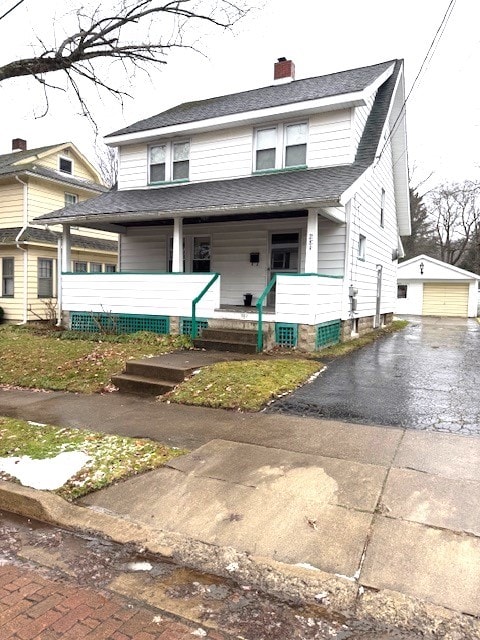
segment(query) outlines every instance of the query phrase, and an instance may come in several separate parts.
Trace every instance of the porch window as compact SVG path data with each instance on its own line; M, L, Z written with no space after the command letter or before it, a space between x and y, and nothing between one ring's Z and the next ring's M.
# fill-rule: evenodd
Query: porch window
M195 237L193 240L193 248L192 271L195 273L206 273L210 272L210 237Z
M149 149L149 183L158 183L172 181L181 181L189 179L189 165L190 145L189 141L174 142L169 142L164 144L151 146Z
M277 271L289 271L298 272L299 242L299 233L293 232L291 233L273 233L271 237L271 268L272 272Z
M112 264L105 264L105 273L115 273L116 271L116 265Z
M407 294L408 286L406 285L398 285L397 288L397 298L401 299L405 299L407 298Z
M254 170L259 171L278 170L286 168L302 167L306 167L308 126L306 122L282 124L273 127L258 129L255 133L255 145Z
M2 297L14 297L14 257L8 257L2 258Z
M193 237L183 237L183 268L184 272L202 273L209 273L211 263L210 252L211 242L209 236L201 236ZM173 253L173 237L169 237L168 267L168 272L172 273Z
M87 273L88 270L86 261L74 261L73 266L73 272L76 273Z
M37 285L38 291L38 298L49 298L53 297L53 259L38 258L38 281Z
M93 273L102 273L103 269L103 267L102 263L91 262L90 265L90 272Z

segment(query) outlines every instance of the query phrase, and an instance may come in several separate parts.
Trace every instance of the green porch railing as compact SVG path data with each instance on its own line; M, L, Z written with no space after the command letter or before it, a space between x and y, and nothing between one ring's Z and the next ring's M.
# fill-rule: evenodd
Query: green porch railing
M257 352L261 352L263 349L263 312L262 307L267 295L268 295L275 284L277 278L277 274L275 274L262 293L257 302L256 306L258 314L257 333Z
M192 310L191 333L191 338L193 339L197 337L198 333L198 326L196 314L196 305L203 297L220 276L220 273L215 273L211 279L202 290L192 301Z

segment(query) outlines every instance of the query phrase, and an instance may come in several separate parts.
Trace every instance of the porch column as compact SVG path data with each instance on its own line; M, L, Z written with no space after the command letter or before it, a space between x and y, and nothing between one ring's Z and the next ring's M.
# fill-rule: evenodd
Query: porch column
M66 271L70 271L71 267L71 244L70 227L67 225L63 225L62 235L58 240L57 263L57 327L62 325L63 294L62 285L62 272Z
M318 229L319 209L310 209L308 213L306 241L305 254L305 273L318 273Z
M180 273L183 272L183 219L179 217L174 218L173 247L172 262L172 272L176 272Z

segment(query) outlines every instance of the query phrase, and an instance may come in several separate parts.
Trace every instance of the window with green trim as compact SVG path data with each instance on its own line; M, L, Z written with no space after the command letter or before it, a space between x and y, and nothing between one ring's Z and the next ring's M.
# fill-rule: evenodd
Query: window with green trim
M307 149L308 127L307 122L295 122L297 123L280 124L264 128L260 128L255 131L254 143L255 147L254 154L254 171L260 171L278 170L288 168L305 167L307 160Z
M189 177L189 167L190 143L187 139L182 141L168 142L160 144L149 146L149 183L157 183L175 181L188 181Z

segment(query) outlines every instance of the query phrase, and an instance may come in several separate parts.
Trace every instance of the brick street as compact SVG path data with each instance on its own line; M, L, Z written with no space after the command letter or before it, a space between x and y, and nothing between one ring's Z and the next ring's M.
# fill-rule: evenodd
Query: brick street
M232 637L216 631L208 631L201 627L181 622L162 612L117 595L91 588L80 587L63 579L52 579L44 576L34 569L7 564L0 566L0 636L1 640L106 640L183 640L194 637L202 637L206 640L227 640Z

